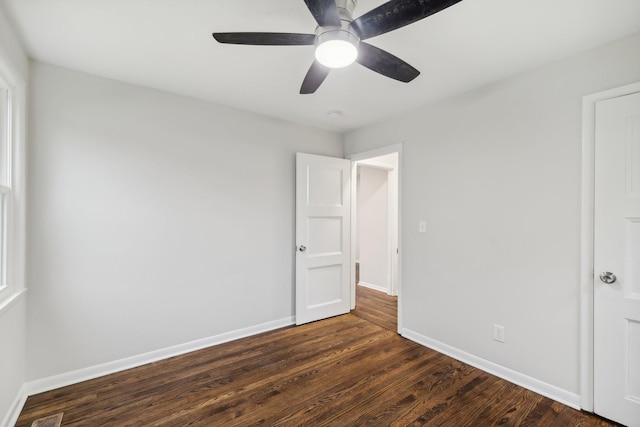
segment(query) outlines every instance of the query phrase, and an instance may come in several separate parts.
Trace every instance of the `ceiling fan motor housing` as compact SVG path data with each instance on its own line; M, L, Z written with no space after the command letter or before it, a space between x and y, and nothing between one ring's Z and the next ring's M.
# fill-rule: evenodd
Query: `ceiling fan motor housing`
M315 45L318 46L325 42L333 40L340 40L348 42L352 44L357 47L360 39L356 33L352 30L348 28L342 27L325 26L323 27L317 27L316 34Z
M352 46L356 54L359 43L359 36L350 26L353 19L352 14L358 0L336 0L336 3L340 17L341 22L341 26L318 26L315 33L316 35L315 41L316 51L316 57L320 59L324 53L318 51L324 48L331 49L335 49L335 47L329 48L327 47L333 43L342 43L343 47L347 43ZM338 68L350 64L355 58L351 61L347 61L344 65L334 65L332 66Z
M357 47L357 43L359 42L359 37L355 31L349 26L353 20L353 12L357 4L357 0L336 0L336 3L341 21L341 26L318 26L315 31L316 37L316 46L328 40L343 40L351 42Z

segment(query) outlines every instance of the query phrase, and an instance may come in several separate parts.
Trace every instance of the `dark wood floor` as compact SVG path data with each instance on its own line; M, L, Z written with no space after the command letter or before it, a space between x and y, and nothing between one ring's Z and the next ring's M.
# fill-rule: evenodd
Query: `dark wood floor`
M352 312L353 315L373 323L386 329L397 332L397 297L388 296L387 294L361 286L356 286L356 308Z
M36 419L64 411L63 426L217 426L223 425L308 426L405 426L412 425L455 426L611 426L615 425L591 415L577 411L400 337L395 331L395 299L375 291L359 288L357 308L353 313L297 327L289 327L232 342L30 397L16 426L29 426Z

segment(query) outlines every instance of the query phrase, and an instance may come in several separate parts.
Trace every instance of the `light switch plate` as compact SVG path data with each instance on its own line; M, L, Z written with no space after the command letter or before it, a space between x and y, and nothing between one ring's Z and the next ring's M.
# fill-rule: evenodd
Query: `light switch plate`
M427 231L427 225L426 220L420 220L419 223L419 233L426 233Z

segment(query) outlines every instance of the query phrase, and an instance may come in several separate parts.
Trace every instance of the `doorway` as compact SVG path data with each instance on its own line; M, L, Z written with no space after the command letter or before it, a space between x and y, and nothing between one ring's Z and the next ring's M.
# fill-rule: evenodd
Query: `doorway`
M352 237L352 310L356 308L359 293L362 299L363 291L373 290L397 301L396 329L399 334L401 330L401 311L400 252L400 188L401 166L401 145L399 144L357 154L348 157L352 162Z

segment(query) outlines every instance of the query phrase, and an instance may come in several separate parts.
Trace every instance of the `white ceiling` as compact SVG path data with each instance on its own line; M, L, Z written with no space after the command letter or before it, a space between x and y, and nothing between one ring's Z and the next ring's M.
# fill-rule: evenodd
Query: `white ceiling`
M299 88L313 57L313 46L261 47L217 44L211 36L211 32L260 31L314 33L316 24L302 0L0 0L0 4L14 24L30 56L42 61L136 84L194 97L308 125L344 132L489 83L597 46L640 30L640 0L464 0L444 11L411 25L369 40L373 44L401 58L421 71L421 75L410 84L396 82L355 64L345 69L334 70L314 95L299 95ZM384 0L359 0L354 18L381 4ZM327 113L339 110L339 115Z

